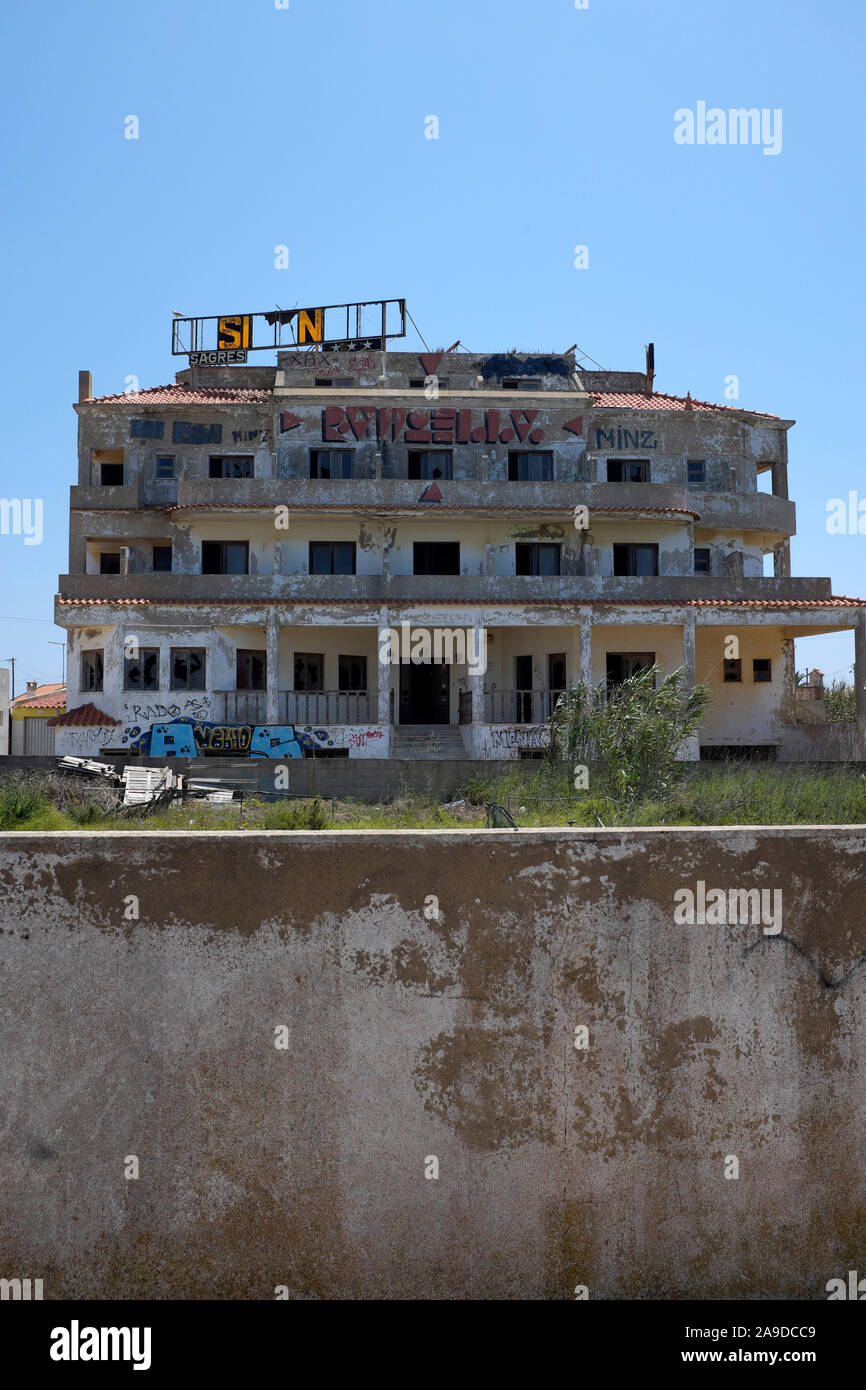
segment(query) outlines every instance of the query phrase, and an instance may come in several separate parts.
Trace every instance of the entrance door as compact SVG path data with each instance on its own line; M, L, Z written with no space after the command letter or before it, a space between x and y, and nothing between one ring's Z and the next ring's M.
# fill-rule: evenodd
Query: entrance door
M532 659L531 655L515 657L515 722L522 723L533 723L532 694Z
M450 720L450 668L447 664L415 663L400 667L400 724L448 724Z

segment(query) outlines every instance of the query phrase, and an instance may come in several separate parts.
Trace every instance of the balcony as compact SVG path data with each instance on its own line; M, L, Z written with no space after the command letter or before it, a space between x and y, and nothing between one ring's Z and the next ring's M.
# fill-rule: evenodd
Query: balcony
M378 717L377 694L366 691L331 691L318 692L280 691L278 723L304 726L355 725L375 723ZM218 715L228 724L264 724L268 722L266 716L266 694L262 691L235 691L214 691L219 704Z

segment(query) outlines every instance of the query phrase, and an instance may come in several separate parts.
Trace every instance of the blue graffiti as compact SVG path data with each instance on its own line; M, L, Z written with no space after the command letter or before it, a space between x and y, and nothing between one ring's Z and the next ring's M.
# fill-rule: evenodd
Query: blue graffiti
M535 356L527 358L521 358L506 354L497 354L487 359L480 370L483 378L532 376L545 375L570 375L573 369L566 358L558 356Z
M148 729L142 729L140 725L127 726L120 740L133 752L140 755L195 758L208 754L240 755L252 758L300 758L304 756L303 748L319 746L301 742L293 725L228 725L182 717L163 723L155 723ZM325 737L326 731L317 731Z

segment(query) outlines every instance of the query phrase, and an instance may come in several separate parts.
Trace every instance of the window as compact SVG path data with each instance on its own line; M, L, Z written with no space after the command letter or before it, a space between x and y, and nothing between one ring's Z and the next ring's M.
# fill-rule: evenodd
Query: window
M235 455L237 456L211 456L209 460L209 475L211 479L227 479L254 478L254 463L253 456Z
M367 692L367 656L339 655L338 660L338 687L340 691L361 692Z
M152 549L152 570L155 572L171 572L173 555L172 547L169 543L168 545L155 545Z
M606 674L608 687L619 685L639 672L651 668L655 663L655 652L637 652L613 653L607 652L606 657Z
M137 655L124 658L124 689L128 691L151 691L159 689L159 650L155 648L140 648Z
M120 574L120 552L101 552L99 557L100 561L100 574L107 575Z
M174 456L157 456L156 461L156 478L174 478L175 474L175 460Z
M236 690L241 691L265 691L267 682L267 662L265 650L237 649L236 654Z
M705 486L706 482L706 462L702 459L689 459L687 462L687 478L689 485L701 487Z
M529 391L540 391L544 389L540 378L528 378L506 379L502 379L502 389L510 391L518 391L522 392Z
M324 690L324 657L322 653L316 654L296 652L294 658L294 691L315 692L320 692Z
M460 549L459 542L415 542L413 546L413 573L417 575L460 575Z
M434 372L431 376L435 382L438 389L443 390L448 388L449 381L448 378L437 376ZM409 379L409 389L424 389L427 383L427 379L423 378L417 379Z
M515 548L516 554L516 574L527 576L554 576L560 574L561 548L560 543L517 543Z
M174 691L203 691L206 687L206 654L205 649L189 648L171 648L170 657L170 688Z
M509 481L552 481L554 476L553 461L553 453L545 451L533 452L519 452L511 451L508 456Z
M353 465L354 451L350 450L343 451L337 450L310 450L310 471L309 475L311 479L334 479L341 478L348 479L353 477Z
M614 576L632 576L645 577L658 575L658 543L620 544L613 545Z
M710 547L694 547L694 574L710 574L711 570L711 554Z
M723 662L723 679L725 683L732 683L741 682L742 678L742 662L740 658L734 659L725 659Z
M766 658L755 658L752 663L753 669L753 682L762 683L767 683L771 682L772 676L772 667L771 660Z
M103 650L99 649L86 650L81 653L80 688L82 692L103 691L103 675L104 669Z
M607 482L629 482L645 483L650 481L650 465L649 460L607 459Z
M449 449L439 451L410 451L408 457L408 479L415 480L451 479L453 454Z
M103 486L122 486L124 483L124 465L121 463L102 463L100 469L100 484Z
M314 386L324 388L351 388L354 384L354 379L350 378L346 379L316 378Z
M356 542L309 542L309 574L314 575L352 575L356 573Z
M234 541L202 541L202 574L248 574L249 543Z

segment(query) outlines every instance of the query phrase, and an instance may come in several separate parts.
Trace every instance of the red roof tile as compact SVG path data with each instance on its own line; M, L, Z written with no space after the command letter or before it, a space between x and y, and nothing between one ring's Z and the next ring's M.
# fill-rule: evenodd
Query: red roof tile
M573 598L550 598L541 594L531 599L490 598L490 602L500 605L518 604L522 606L569 605L574 607L624 604L629 606L716 607L767 609L816 609L855 607L866 607L866 600L841 596L805 599L705 599ZM181 599L71 598L59 593L57 603L63 606L96 606L100 605L206 607L221 605L244 607L261 607L273 604L304 606L369 606L379 600L347 598L336 599L300 597L283 598L266 595L256 599L223 597L210 599ZM461 607L470 602L477 604L477 599L403 598L396 594L388 597L388 604L429 604L437 606Z
M89 702L46 721L49 725L57 727L117 726L122 722L100 710L93 704Z
M229 404L256 404L269 402L273 394L270 390L264 389L233 387L229 388L191 388L179 383L140 390L132 393L120 393L92 399L82 404L101 404L179 406Z
M764 412L747 411L740 407L724 406L695 399L688 396L684 398L665 394L653 393L649 395L637 392L622 393L614 392L590 392L596 408L620 408L656 411L681 411L689 409L705 412L722 412L759 415L763 418L775 420L781 418Z
M404 504L353 504L311 503L289 504L289 512L323 511L328 513L345 512L399 512L414 511L428 515L433 509L428 503L408 502ZM502 511L525 513L546 513L559 512L570 514L575 510L573 505L555 505L515 506L508 503L456 504L435 504L435 512L450 511ZM168 512L185 511L208 512L218 510L254 510L270 513L274 511L273 505L237 502L233 503L210 503L171 505L151 509ZM641 513L685 515L700 519L701 514L694 510L674 507L655 507L638 505L610 507L598 507L589 505L589 513ZM136 511L137 507L118 509Z
M66 688L62 683L39 685L35 691L23 693L10 703L11 710L27 709L65 708Z

